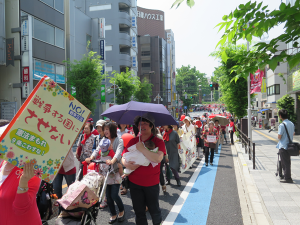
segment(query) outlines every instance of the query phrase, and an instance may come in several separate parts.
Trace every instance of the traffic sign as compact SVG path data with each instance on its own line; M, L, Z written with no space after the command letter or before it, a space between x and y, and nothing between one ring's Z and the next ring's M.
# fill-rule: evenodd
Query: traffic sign
M184 109L187 109L187 106L184 106Z
M203 96L206 96L204 93Z

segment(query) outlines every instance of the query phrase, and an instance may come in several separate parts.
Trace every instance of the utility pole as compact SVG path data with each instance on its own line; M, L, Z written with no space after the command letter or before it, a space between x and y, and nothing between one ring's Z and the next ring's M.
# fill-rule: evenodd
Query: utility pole
M251 142L252 140L252 135L251 120L251 105L250 90L251 92L250 87L250 72L247 79L248 98L248 138L249 138ZM247 50L249 53L249 41L247 41Z

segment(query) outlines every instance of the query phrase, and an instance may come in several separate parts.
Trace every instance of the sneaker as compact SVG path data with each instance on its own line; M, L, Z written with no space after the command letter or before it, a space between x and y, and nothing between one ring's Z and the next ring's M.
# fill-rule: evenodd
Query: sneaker
M211 166L213 166L213 163L210 163Z
M208 165L208 163L206 163L206 168Z

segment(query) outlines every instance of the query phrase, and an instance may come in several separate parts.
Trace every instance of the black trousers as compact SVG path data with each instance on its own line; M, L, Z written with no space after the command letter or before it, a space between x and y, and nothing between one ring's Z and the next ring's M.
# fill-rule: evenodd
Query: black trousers
M146 214L146 205L148 208L149 212L151 216L153 225L159 225L162 221L161 211L159 207L159 184L153 186L147 187L142 186L134 184L135 183L130 182L129 187L130 187L130 191L133 207L136 217L136 224L139 225L146 225L148 224Z
M233 136L234 132L232 130L230 133L231 143L233 146L234 142Z
M165 162L165 158L164 156L162 162L161 160L160 169L160 185L163 186L165 185L165 180L163 172L163 168L165 164L167 165Z
M208 147L204 147L205 151L205 163L208 163L208 159L209 153L210 151L210 163L213 163L214 153L214 149Z
M284 176L285 180L290 180L291 178L291 161L290 156L287 150L286 150L282 148L278 150L280 151L279 152L281 160L282 168L284 172Z

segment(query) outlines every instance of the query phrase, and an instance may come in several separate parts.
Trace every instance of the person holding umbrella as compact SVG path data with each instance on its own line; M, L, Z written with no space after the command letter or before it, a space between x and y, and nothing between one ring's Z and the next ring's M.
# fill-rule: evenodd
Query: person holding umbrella
M124 148L123 154L129 151L127 148L136 144L137 150L144 154L144 156L152 162L159 164L155 166L151 164L149 166L145 166L135 165L134 162L128 162L122 157L122 162L125 167L134 171L128 176L129 180L129 185L133 208L135 212L136 216L136 225L142 225L147 224L146 209L146 205L152 218L153 225L157 225L161 224L162 220L161 211L159 205L159 193L160 171L160 163L166 153L166 149L164 141L156 137L156 131L155 120L152 113L146 113L141 116L136 116L134 120L134 124L139 128L140 132L140 136L134 138L130 140L126 148ZM155 146L158 147L158 152L156 153L149 151L144 145L144 141L150 140L155 143Z

